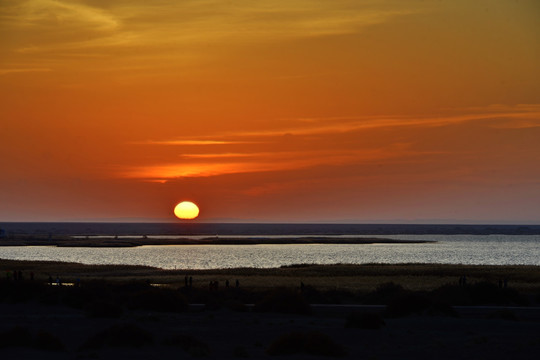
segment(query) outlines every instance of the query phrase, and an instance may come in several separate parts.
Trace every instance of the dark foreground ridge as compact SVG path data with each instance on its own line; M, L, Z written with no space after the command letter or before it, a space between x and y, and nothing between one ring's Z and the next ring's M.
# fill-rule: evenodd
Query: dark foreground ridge
M0 358L71 359L76 358L115 359L127 357L131 359L163 358L279 358L283 355L293 355L295 359L336 358L418 359L422 358L459 359L525 359L540 351L540 290L539 267L432 265L427 264L332 266L300 265L275 269L231 269L196 271L167 271L145 267L86 266L75 264L0 260L0 270L7 275L0 279ZM415 289L411 284L424 284L423 289ZM434 277L442 280L433 284ZM328 279L333 286L325 286ZM348 286L337 285L348 281Z

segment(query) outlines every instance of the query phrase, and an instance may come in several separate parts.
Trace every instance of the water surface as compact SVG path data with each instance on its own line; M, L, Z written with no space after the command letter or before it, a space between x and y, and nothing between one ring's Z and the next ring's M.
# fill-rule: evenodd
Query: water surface
M330 264L401 263L431 263L493 265L540 265L540 235L402 235L362 235L366 237L377 237L410 240L430 240L436 243L410 244L368 244L356 245L346 244L252 245L187 245L145 246L130 248L76 248L45 246L17 246L0 248L0 258L7 259L75 262L87 264L115 264L144 265L167 269L208 269L245 267L270 268L296 264Z

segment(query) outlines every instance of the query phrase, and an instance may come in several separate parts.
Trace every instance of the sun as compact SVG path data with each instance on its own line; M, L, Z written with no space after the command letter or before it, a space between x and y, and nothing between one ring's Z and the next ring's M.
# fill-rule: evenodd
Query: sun
M178 203L174 209L174 213L179 219L183 219L187 220L194 219L199 215L199 210L198 206L194 203L189 201L184 201L179 203Z

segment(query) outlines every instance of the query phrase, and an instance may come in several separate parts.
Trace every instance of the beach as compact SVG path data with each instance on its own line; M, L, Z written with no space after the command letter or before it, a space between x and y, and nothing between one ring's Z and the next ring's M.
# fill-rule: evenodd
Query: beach
M476 266L413 264L385 265L300 265L271 269L167 270L137 266L102 266L67 263L35 262L0 260L0 267L5 273L21 271L22 277L19 281L3 279L0 307L2 342L0 353L2 357L66 359L73 357L107 359L128 356L135 359L159 357L254 358L300 358L311 359L324 357L393 359L398 358L505 358L526 359L540 350L540 268L535 266ZM14 333L19 345L13 345L8 341Z

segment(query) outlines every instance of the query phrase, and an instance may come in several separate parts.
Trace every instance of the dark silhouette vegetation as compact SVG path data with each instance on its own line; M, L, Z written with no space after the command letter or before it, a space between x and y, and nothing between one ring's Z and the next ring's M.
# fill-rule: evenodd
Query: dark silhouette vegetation
M350 328L354 328L367 329L374 330L379 329L385 326L385 322L383 318L380 313L362 312L354 312L350 313L346 320L345 327Z
M272 312L298 314L310 314L311 310L310 305L302 293L295 289L279 288L267 293L255 304L254 311L263 312Z
M205 304L205 310L229 309L235 311L247 311L251 309L246 304L254 304L253 311L310 315L312 311L311 304L367 304L386 305L385 316L398 317L416 314L425 315L456 316L452 306L496 305L503 306L528 306L536 303L539 297L535 294L526 294L510 287L506 288L484 281L462 286L447 284L429 291L412 291L392 282L381 284L372 291L320 290L308 285L301 287L281 287L266 290L230 287L223 287L217 290L205 288L173 288L166 286L155 287L144 281L132 281L124 283L101 281L87 281L75 286L61 286L33 281L12 281L0 280L0 303L22 303L36 301L43 304L62 305L83 310L88 317L101 318L119 318L127 311L145 310L160 312L185 312L191 304Z
M182 333L178 333L180 334L175 334L169 337L164 340L164 345L174 347L180 348L193 357L204 357L210 355L211 351L209 345L205 342L190 334Z
M293 332L282 335L273 341L267 349L267 353L271 355L290 355L302 353L313 355L332 357L340 357L346 355L346 352L342 346L338 344L329 336L318 331L311 331L307 332Z
M33 333L25 327L17 326L4 331L0 332L0 348L11 348L15 347L28 348L32 348L40 350L53 351L60 351L64 350L64 345L60 339L51 333L44 331L40 331Z
M136 348L152 344L154 341L152 334L139 326L134 324L118 324L97 333L86 341L81 347L82 350L102 348L103 347L132 347Z
M0 325L0 350L4 355L20 351L32 354L46 354L45 358L60 358L69 354L86 358L118 351L149 355L157 351L181 357L249 357L272 356L307 357L354 357L366 350L366 356L375 355L384 348L371 346L371 342L400 343L414 354L426 355L421 337L416 340L401 324L411 324L432 342L431 325L439 326L438 331L451 336L442 340L454 359L461 354L462 347L455 346L454 335L469 349L469 345L488 347L482 333L491 330L491 324L496 325L490 339L505 339L496 328L503 328L502 335L517 332L515 344L528 336L538 323L540 292L537 286L537 273L503 268L486 268L483 274L479 268L432 267L416 265L391 267L370 265L365 267L301 265L289 268L269 269L228 269L203 272L192 271L187 278L183 270L175 281L166 282L172 272L143 268L120 267L132 276L119 278L111 268L94 268L100 276L89 277L72 263L71 271L62 272L50 264L47 273L36 267L21 268L10 263L11 276L0 277L0 306L5 322ZM370 287L341 287L328 285L351 279L351 283L356 283L370 273L370 281L383 280ZM405 284L418 284L426 277L433 278L438 272L448 281L437 286L413 288ZM12 310L30 310L23 323L11 315ZM292 286L268 286L269 279L275 283L279 273ZM475 330L478 335L469 335L469 325L483 320L483 330ZM446 329L448 325L467 330L458 335ZM407 282L402 282L398 269L406 269ZM524 279L528 279L527 286L513 287ZM476 306L480 309L462 309L457 306ZM219 282L220 286L209 286L209 282ZM386 354L391 358L394 354L390 348ZM396 333L396 339L387 336Z

